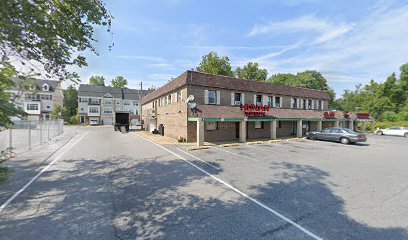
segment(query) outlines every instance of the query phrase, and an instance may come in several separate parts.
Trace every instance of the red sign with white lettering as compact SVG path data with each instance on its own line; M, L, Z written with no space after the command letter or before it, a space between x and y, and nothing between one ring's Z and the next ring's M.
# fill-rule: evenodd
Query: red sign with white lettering
M254 104L243 104L245 105L241 105L241 110L244 110L245 115L248 116L265 116L265 112L270 110L270 107L267 105L262 105L258 106Z
M370 117L369 113L357 113L357 118L360 119L368 119Z
M324 117L327 118L335 118L335 112L324 112Z

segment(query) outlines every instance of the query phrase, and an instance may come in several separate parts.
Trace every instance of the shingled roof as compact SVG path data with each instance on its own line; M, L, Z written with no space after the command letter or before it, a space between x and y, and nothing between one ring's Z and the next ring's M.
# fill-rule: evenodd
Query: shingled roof
M49 87L49 92L53 92L57 89L59 85L59 81L57 80L53 80L37 79L33 79L25 80L18 78L13 78L13 80L16 84L16 86L12 89L15 90L20 90L22 84L23 85L32 85L35 89L33 90L38 91L42 91L42 88L43 84L47 84Z
M208 87L252 92L258 93L282 95L309 98L329 100L330 98L328 92L318 90L303 88L289 87L278 84L254 81L231 77L211 74L193 71L187 71L155 91L147 95L142 101L142 103L146 103L150 101L177 89L182 86L187 84L192 85Z
M78 92L78 96L81 97L102 97L106 95L107 93L109 94L114 98L122 99L127 100L139 100L139 98L140 90L134 89L107 87L109 86L98 86L86 84L80 84ZM147 90L142 90L141 95L142 93L142 97L146 95L147 94Z

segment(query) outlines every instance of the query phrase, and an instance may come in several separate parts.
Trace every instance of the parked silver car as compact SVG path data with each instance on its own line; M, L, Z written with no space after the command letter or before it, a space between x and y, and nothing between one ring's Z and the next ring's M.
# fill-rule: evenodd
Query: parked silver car
M318 140L323 140L339 142L343 144L346 144L360 142L366 142L367 140L365 134L355 132L347 128L326 128L322 130L324 131L318 132L319 131L310 132L306 133L306 137L307 139Z

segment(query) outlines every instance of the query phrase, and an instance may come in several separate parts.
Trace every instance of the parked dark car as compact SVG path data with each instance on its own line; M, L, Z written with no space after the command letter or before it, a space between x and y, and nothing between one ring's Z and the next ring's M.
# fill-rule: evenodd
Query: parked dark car
M324 131L318 132L319 131L310 132L306 133L306 137L307 139L318 140L323 140L339 142L343 144L355 143L360 142L366 142L367 140L365 134L355 132L347 128L326 128L322 130Z

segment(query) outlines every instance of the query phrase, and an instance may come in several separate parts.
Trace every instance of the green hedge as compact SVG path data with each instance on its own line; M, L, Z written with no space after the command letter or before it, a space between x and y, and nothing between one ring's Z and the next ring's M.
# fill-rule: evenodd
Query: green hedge
M377 129L377 127L381 129L397 126L408 127L408 121L393 121L395 122L387 121L380 121L382 122L378 121L380 122L375 122L375 126Z

